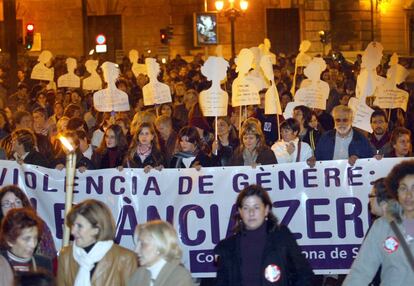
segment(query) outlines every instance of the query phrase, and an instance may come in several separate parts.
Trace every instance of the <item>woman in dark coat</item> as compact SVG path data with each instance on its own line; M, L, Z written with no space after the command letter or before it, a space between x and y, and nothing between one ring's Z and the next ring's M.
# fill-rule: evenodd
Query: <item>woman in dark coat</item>
M178 152L176 152L171 160L170 164L170 168L190 168L211 167L215 165L210 157L203 151L202 147L202 143L198 132L196 128L190 126L186 126L181 129L177 137L177 144Z
M301 286L312 285L313 272L290 231L286 226L279 225L275 216L272 212L272 203L267 192L262 187L255 185L250 185L240 192L236 201L238 212L236 216L236 223L235 234L219 242L214 251L218 258L218 268L215 286L283 286L292 285Z
M229 164L231 166L248 166L265 165L276 164L277 162L274 152L267 146L265 142L265 138L260 126L260 122L254 118L248 118L243 124L241 129L240 136L240 145L233 154Z
M151 168L155 168L159 170L165 166L165 160L163 155L160 149L157 135L154 128L152 124L147 122L142 122L138 127L137 131L134 136L131 143L123 164L124 167L133 168L144 168L144 172L148 172Z

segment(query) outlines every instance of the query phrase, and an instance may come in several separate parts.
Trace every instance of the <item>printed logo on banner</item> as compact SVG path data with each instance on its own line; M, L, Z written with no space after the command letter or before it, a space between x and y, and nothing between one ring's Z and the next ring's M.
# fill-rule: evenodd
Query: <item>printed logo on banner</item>
M384 248L386 252L390 254L394 253L398 249L399 245L399 242L397 238L390 236L384 242Z
M281 276L281 271L279 266L274 264L269 264L265 269L265 277L269 282L273 283L279 281L279 280Z
M264 131L266 132L270 132L271 130L272 123L270 122L265 122L264 125Z

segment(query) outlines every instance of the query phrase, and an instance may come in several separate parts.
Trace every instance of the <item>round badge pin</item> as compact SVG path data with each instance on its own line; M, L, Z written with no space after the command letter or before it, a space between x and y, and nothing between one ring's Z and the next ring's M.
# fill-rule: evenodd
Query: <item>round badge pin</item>
M399 246L399 242L398 239L392 236L388 237L387 237L384 242L384 245L383 245L386 252L391 254L392 252L393 254L397 250Z
M281 271L279 266L274 264L269 264L265 269L265 277L269 282L273 283L279 281L279 280L281 276Z

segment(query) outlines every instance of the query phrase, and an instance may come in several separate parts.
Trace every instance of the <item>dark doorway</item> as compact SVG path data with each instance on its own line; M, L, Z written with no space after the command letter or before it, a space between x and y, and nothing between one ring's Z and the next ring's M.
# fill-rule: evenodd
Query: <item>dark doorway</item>
M95 48L97 35L102 34L106 37L107 52L100 54L102 59L110 61L115 62L116 56L116 50L122 50L122 19L120 15L108 15L106 16L88 16L88 51Z
M300 26L299 9L266 9L267 29L267 36L272 44L271 52L282 52L287 54L296 53L298 50L300 42Z

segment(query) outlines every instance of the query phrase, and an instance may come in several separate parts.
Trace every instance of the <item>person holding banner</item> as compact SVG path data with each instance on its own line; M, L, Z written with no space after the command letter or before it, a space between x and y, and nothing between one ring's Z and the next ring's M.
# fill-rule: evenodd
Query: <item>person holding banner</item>
M164 157L161 151L159 146L157 134L154 128L152 123L144 122L138 126L137 131L133 137L133 138L123 164L124 167L133 168L143 168L145 173L149 172L153 168L160 170L166 165Z
M152 221L138 225L135 231L136 248L135 251L139 258L140 266L128 282L127 286L168 286L172 285L179 286L192 286L193 284L190 272L181 264L182 255L182 251L179 245L177 234L173 226L167 222L159 220Z
M212 159L220 163L221 166L228 166L234 152L239 145L239 140L235 129L231 122L229 116L217 117L217 139L212 144Z
M12 268L15 276L17 277L22 272L33 272L44 271L49 273L53 273L53 268L51 259L35 254L35 251L41 236L41 232L43 223L41 220L32 209L27 209L20 208L10 210L2 221L0 231L1 249L0 254L5 257Z
M313 272L308 262L303 255L295 239L289 229L285 226L279 225L278 221L272 211L272 202L267 192L261 187L257 185L250 185L240 192L236 201L238 211L235 217L236 224L235 229L235 234L223 240L215 247L214 251L217 256L218 266L215 286L237 286L242 285L255 286L280 285L285 286L289 285L300 286L312 285Z
M86 200L74 206L68 214L66 220L74 240L73 244L63 248L60 253L58 267L58 286L101 286L126 285L128 280L137 268L137 263L136 258L133 252L118 245L113 242L115 235L115 223L110 210L104 203L96 200Z
M391 197L399 202L399 207L388 208L386 215L376 220L370 229L362 245L349 273L344 282L343 286L368 285L376 273L380 265L381 267L381 285L387 285L400 286L412 285L414 278L414 261L413 257L414 251L414 160L401 162L393 168L386 178L385 183L388 192Z
M186 126L181 129L177 137L177 144L178 152L176 152L171 160L170 164L170 168L193 168L199 169L202 167L212 167L214 164L211 158L203 151L202 147L202 143L198 132L196 128L190 126Z
M276 164L277 162L276 158L272 150L266 145L264 136L261 128L260 123L257 119L253 118L248 118L243 124L241 129L240 136L240 145L233 154L229 164L231 166L250 166L263 165Z

